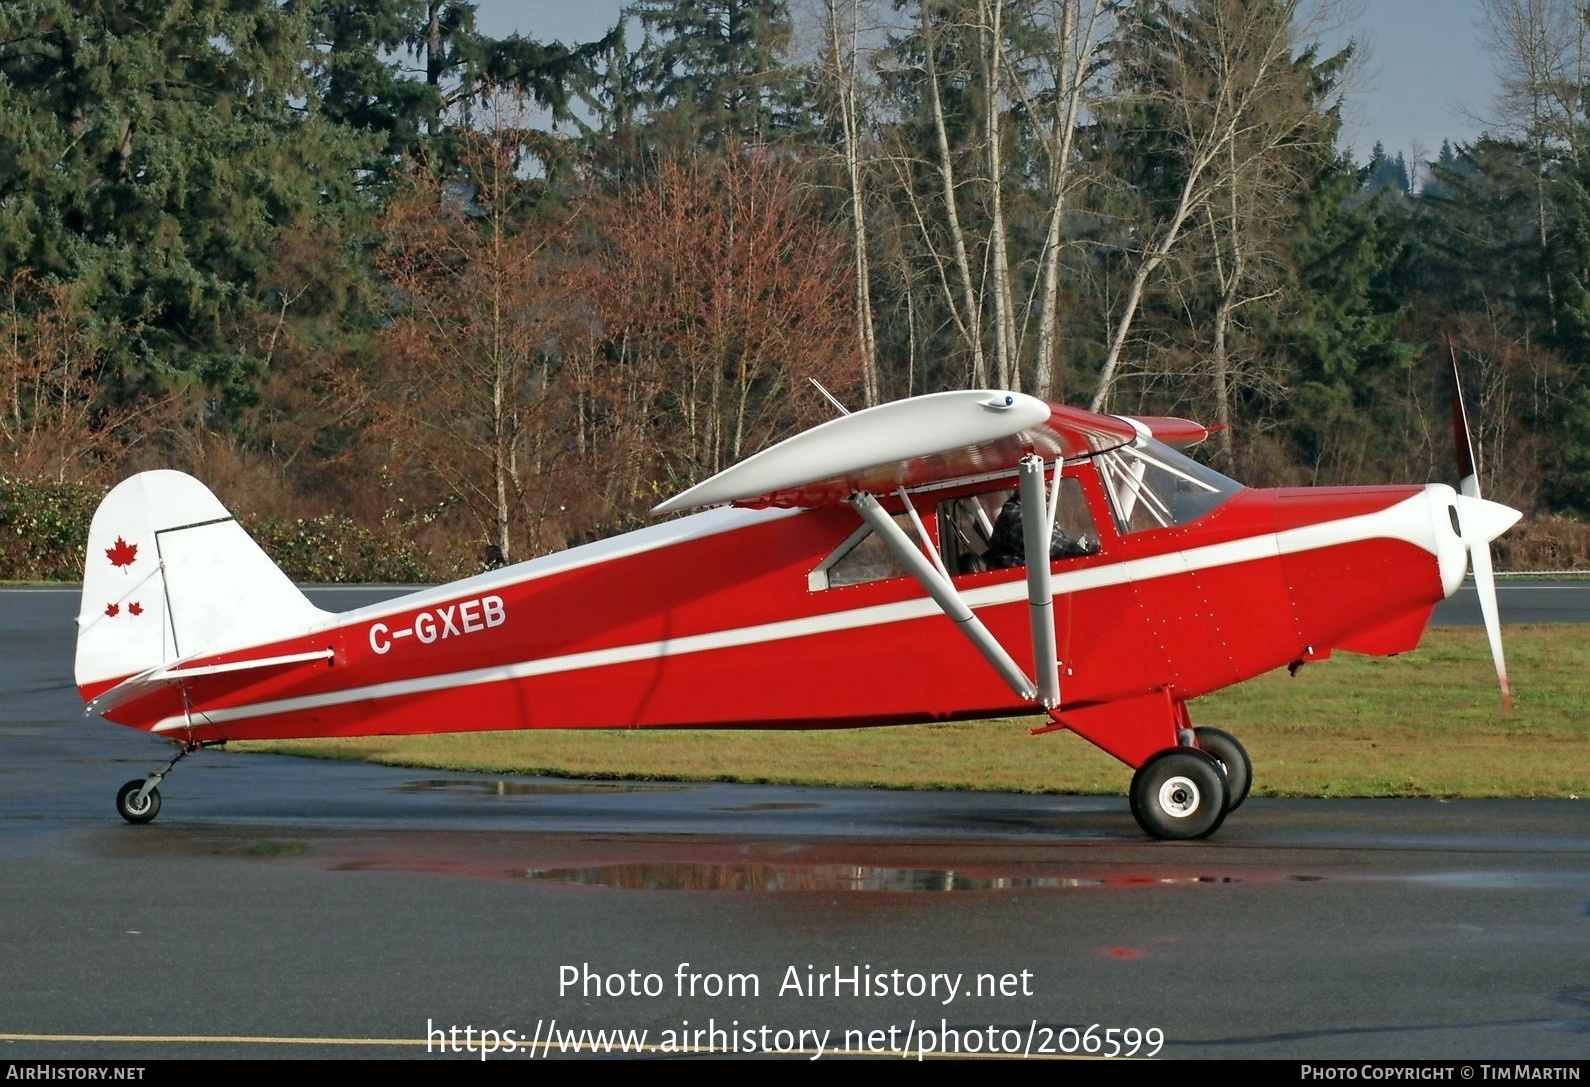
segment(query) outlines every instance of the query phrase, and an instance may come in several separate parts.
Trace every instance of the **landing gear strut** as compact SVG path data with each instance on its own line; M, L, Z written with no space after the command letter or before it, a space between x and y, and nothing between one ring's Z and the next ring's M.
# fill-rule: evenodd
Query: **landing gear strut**
M174 766L179 761L192 751L200 748L200 743L182 748L163 768L153 771L144 780L135 779L124 784L117 793L116 804L118 813L128 822L136 825L150 822L158 815L161 805L161 798L157 785Z

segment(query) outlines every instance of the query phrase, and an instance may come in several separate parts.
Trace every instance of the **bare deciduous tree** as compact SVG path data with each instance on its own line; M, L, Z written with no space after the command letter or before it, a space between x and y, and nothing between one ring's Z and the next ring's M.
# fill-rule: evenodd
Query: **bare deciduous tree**
M920 69L907 78L919 89L923 118L932 143L922 162L935 179L932 196L914 184L917 151L902 144L895 149L896 196L907 205L920 247L926 252L948 317L968 355L970 382L1019 388L1029 384L1041 396L1053 392L1060 334L1058 315L1066 221L1079 178L1085 177L1076 143L1078 126L1092 109L1104 45L1116 8L1106 0L972 0L962 3L926 2L902 55L918 58ZM1032 237L1032 222L1042 223L1041 236Z
M871 298L871 281L867 199L865 185L860 65L863 57L862 40L865 32L862 0L824 0L829 34L829 66L837 90L836 97L841 129L841 147L848 189L855 285L855 318L859 353L861 358L863 399L867 407L881 402L881 384Z
M419 168L384 217L378 267L391 287L394 310L382 339L381 369L357 389L377 423L374 433L390 450L391 474L431 478L461 504L503 561L512 559L523 543L534 551L541 545L542 507L551 491L539 478L562 451L555 423L556 400L547 394L553 379L552 329L559 311L547 257L556 229L531 210L536 188L522 170L533 141L543 138L530 130L522 103L494 91L476 108L484 127L458 129L460 173L454 177Z
M1027 94L1026 115L1043 131L1041 145L1045 156L1048 210L1042 251L1039 257L1041 292L1038 304L1039 332L1032 391L1045 398L1054 391L1060 335L1058 307L1061 279L1062 234L1080 168L1076 147L1078 125L1094 105L1101 48L1112 30L1116 8L1105 0L1047 0L1039 15L1047 46L1039 56L1045 80Z
M622 470L636 487L660 486L672 490L694 483L798 428L829 418L831 410L805 383L811 375L842 396L854 390L859 377L854 326L848 318L853 288L844 240L825 225L802 194L792 166L765 152L752 151L718 162L664 162L646 183L621 193L591 214L597 249L580 274L578 295L589 302L588 372L602 381L592 400L594 417L611 421L638 410L640 422L626 428L636 441Z
M1206 221L1225 250L1221 271L1224 314L1216 335L1228 330L1239 290L1250 275L1251 261L1232 248L1253 234L1244 220L1243 203L1252 208L1258 189L1284 182L1281 159L1318 115L1321 106L1300 82L1310 76L1301 45L1309 35L1300 0L1147 0L1137 7L1125 41L1132 52L1128 74L1134 104L1162 130L1155 134L1174 164L1172 194L1163 209L1137 233L1144 239L1135 252L1135 268L1117 313L1091 404L1100 411L1108 401L1124 348L1133 330L1148 282L1167 262L1190 224ZM1229 362L1223 355L1217 362L1219 389L1228 390Z
M178 396L139 396L112 409L105 402L113 347L120 328L102 323L79 298L80 289L68 284L41 281L25 270L0 285L0 459L7 473L62 482L92 478L142 438L173 426L179 413Z
M1535 182L1536 241L1542 257L1542 272L1550 324L1556 333L1558 292L1549 257L1554 229L1548 191L1553 159L1577 160L1590 136L1587 95L1590 90L1590 14L1580 0L1485 0L1483 20L1497 64L1500 87L1491 121L1503 133L1530 149Z

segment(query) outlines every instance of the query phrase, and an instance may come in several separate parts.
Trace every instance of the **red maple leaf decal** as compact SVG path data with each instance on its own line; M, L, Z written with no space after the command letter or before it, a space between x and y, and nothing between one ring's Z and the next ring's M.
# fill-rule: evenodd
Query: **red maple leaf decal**
M119 535L114 546L105 550L106 554L113 566L120 567L130 566L136 557L138 548L136 544L128 544Z
M106 605L105 614L109 617L115 617L119 612L119 604L111 603Z
M134 616L142 615L141 614L143 610L140 603L136 601L129 603L128 609L129 613Z

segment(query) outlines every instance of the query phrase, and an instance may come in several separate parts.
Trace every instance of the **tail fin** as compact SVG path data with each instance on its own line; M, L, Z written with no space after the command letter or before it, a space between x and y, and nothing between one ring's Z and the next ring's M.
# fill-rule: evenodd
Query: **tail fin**
M228 649L268 642L303 631L327 614L314 607L237 523L216 497L202 483L178 471L143 472L119 484L101 502L90 527L74 670L79 689L95 689L199 651Z

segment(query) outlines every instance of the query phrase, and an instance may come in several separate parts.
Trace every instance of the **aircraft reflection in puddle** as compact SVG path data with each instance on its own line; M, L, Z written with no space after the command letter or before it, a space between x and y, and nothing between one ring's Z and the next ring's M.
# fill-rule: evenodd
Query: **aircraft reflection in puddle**
M1054 875L977 875L945 868L883 867L838 864L798 866L747 863L735 864L682 862L635 862L581 867L535 868L524 870L525 878L574 885L646 890L935 892L1069 888L1200 883L1236 883L1236 878L1208 876L1179 877L1171 876L1090 877Z
M410 781L399 787L398 791L406 793L440 792L492 796L557 795L669 792L687 791L692 787L687 784L638 784L623 782L556 781L538 780L531 781L485 780L466 778L450 779L422 779Z

